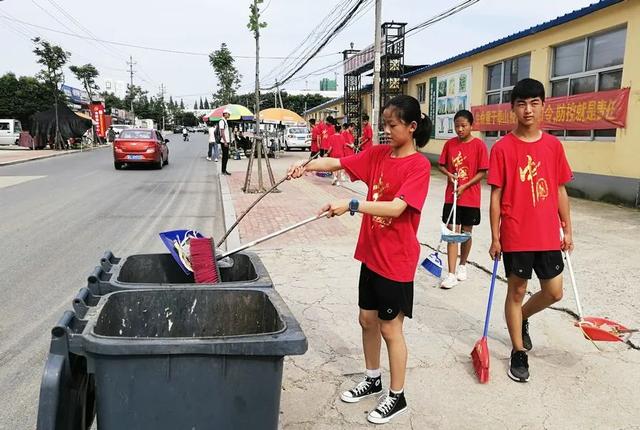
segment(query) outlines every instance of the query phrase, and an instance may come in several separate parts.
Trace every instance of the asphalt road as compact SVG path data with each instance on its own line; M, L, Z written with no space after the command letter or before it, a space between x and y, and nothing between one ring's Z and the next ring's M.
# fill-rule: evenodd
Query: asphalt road
M220 164L206 161L206 136L192 133L190 142L182 142L181 136L171 135L169 165L160 170L148 168L132 168L119 171L114 170L111 149L104 149L0 168L0 430L35 429L40 381L50 341L50 330L65 310L70 309L72 299L80 288L86 285L86 278L105 250L111 249L116 256L155 252L163 252L164 248L158 236L158 232L180 228L194 228L206 234L220 237L224 230L217 170Z

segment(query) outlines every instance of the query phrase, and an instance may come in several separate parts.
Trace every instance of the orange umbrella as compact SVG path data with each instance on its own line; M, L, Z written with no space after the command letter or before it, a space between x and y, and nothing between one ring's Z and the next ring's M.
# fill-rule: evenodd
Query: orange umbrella
M284 125L292 125L305 124L305 120L299 115L291 110L279 108L271 108L260 111L259 117L261 122L265 123L269 123L276 124L281 123Z

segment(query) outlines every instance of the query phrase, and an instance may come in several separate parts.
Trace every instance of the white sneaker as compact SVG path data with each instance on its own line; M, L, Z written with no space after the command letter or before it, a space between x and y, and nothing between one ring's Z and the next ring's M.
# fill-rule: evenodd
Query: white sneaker
M211 161L211 157L207 157L205 158L209 161Z
M219 162L218 161L217 157L216 159L214 159L215 162Z
M458 270L457 268L456 276L458 281L466 281L468 277L466 267L466 265L459 265Z
M458 285L458 280L455 274L451 273L448 273L447 277L441 282L440 287L440 288L445 289L450 289Z
M336 185L338 181L338 180L335 176L332 181L332 185Z

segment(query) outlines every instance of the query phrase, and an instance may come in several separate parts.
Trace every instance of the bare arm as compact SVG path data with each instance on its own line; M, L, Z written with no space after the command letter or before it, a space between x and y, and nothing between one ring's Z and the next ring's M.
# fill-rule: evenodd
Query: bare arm
M497 187L492 185L490 200L490 222L492 242L489 252L492 259L499 257L502 251L500 240L500 211L502 192L502 188Z
M565 186L560 184L558 191L558 204L559 214L564 235L564 239L562 241L562 250L567 251L572 251L574 247L572 236L572 226L570 214L570 207L568 194Z
M408 206L406 202L400 198L396 198L392 201L373 202L371 201L360 201L358 212L368 214L373 216L397 218L403 213ZM341 199L323 206L319 213L329 212L329 217L335 216L339 216L349 211L349 199Z
M336 171L341 169L342 167L339 159L326 157L327 158L317 158L313 160L303 167L301 164L292 165L288 170L287 175L289 179L297 178L301 177L306 171L319 171L323 172L330 171Z
M454 177L454 174L448 171L445 165L443 165L439 164L438 167L439 171L443 173L444 175L448 177L450 181L453 181Z

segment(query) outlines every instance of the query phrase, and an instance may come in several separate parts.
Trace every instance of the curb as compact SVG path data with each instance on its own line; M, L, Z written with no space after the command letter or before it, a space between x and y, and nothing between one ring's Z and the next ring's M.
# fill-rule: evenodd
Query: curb
M219 173L218 175L222 199L223 217L225 232L229 226L233 225L237 218L231 192L226 177ZM225 242L226 250L234 249L241 246L239 234L237 228L229 234Z
M99 147L83 150L70 150L62 152L56 153L40 156L33 157L20 160L16 160L4 162L0 162L0 167L5 166L20 164L32 161L42 160L57 157L78 153L82 153L89 152L95 150L103 149L111 145L105 145Z

